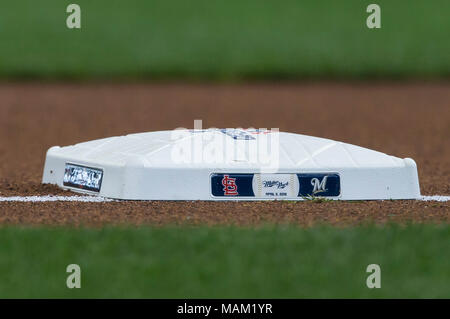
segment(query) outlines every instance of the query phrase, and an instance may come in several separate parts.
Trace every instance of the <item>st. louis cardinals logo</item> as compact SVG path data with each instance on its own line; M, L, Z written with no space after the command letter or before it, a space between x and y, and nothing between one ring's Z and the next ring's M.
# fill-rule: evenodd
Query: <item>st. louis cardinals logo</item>
M224 175L222 179L222 184L224 187L223 189L225 197L226 196L234 196L238 195L237 187L236 182L236 178L232 178L228 176L230 175Z

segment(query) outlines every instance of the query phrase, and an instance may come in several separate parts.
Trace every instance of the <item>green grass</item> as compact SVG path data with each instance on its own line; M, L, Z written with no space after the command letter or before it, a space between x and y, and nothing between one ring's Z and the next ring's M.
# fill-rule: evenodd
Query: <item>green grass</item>
M35 297L144 297L153 298L176 297L180 298L251 297L286 297L290 298L321 297L389 297L450 298L450 253L448 249L450 230L449 226L417 225L402 227L392 225L383 227L368 226L342 229L327 227L304 229L293 227L267 227L252 229L225 227L216 228L195 227L75 229L52 228L22 228L12 227L0 228L0 298ZM73 263L80 264L82 273L81 289L66 289L66 266ZM366 284L366 266L373 263L380 264L382 289L367 289Z
M450 21L450 1L446 0L378 0L382 13L382 29L369 30L365 23L367 17L366 6L374 1L358 0L305 0L267 1L245 0L191 0L156 1L140 0L123 1L101 0L77 0L82 10L82 30L70 30L66 28L66 6L74 1L62 0L21 0L4 2L0 11L0 79L49 78L83 79L144 78L160 79L177 78L210 80L271 79L340 78L423 78L446 77L450 75L450 43L449 39Z

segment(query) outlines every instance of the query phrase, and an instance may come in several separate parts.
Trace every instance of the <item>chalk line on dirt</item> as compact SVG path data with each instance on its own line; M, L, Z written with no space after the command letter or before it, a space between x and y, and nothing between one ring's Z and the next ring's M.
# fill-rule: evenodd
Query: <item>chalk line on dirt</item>
M436 195L432 195L434 196L420 196L422 197L418 200L425 201L436 201L443 202L450 201L450 196Z
M4 197L0 197L0 202L95 202L111 202L116 200L107 198L94 196L57 196L45 195L43 196L18 196ZM422 201L434 201L443 202L450 201L450 196L440 195L434 195L432 196L422 196L417 200Z
M59 201L66 202L109 202L114 200L102 197L90 196L56 196L46 195L44 196L18 196L4 197L0 197L0 202L55 202Z

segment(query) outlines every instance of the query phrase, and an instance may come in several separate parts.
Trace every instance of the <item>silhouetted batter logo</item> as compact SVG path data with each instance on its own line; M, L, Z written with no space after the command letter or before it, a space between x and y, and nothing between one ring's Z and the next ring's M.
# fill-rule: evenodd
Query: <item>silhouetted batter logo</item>
M228 176L230 175L224 175L222 179L222 184L224 187L223 189L225 197L226 196L234 196L238 195L236 182L236 178L232 178Z

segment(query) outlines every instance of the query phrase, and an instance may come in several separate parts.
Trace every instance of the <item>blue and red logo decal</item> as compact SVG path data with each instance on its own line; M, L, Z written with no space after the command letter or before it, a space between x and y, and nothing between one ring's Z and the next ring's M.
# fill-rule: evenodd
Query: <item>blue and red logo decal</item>
M306 197L310 196L325 197L336 197L340 195L341 191L340 178L339 174L333 173L299 173L291 175L296 175L298 180L298 194L292 194L293 197ZM253 189L253 184L254 174L246 173L248 174L231 173L227 174L221 173L211 174L211 192L213 196L220 197L255 197L255 193ZM275 186L283 192L289 184L278 180L265 181L262 177L261 182L261 187L270 187Z
M239 196L254 197L255 195L253 191L252 183L254 174L211 174L211 191L213 196L218 196L235 197Z

